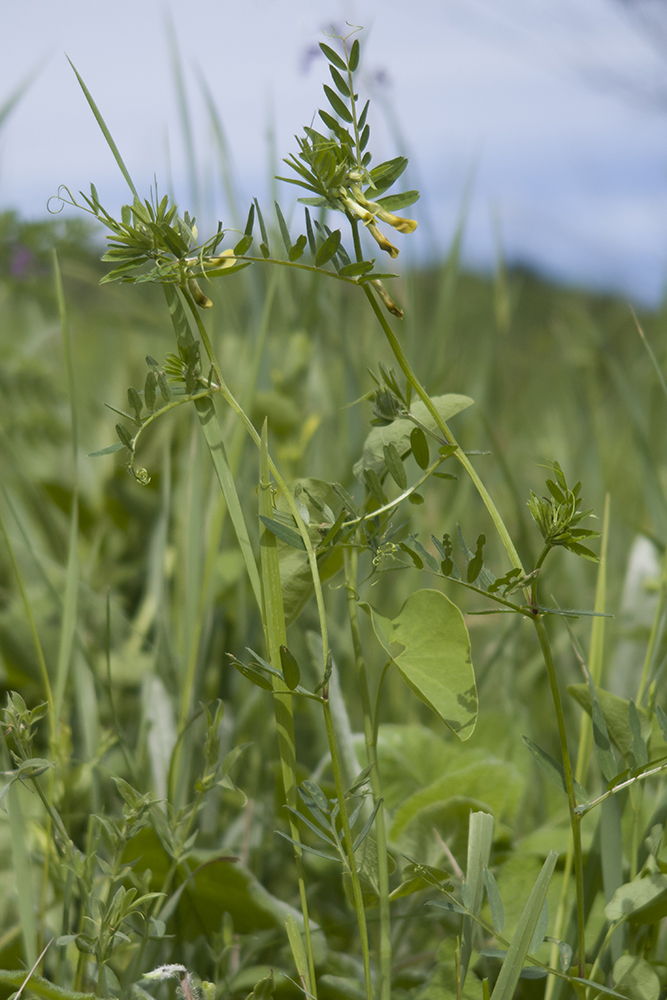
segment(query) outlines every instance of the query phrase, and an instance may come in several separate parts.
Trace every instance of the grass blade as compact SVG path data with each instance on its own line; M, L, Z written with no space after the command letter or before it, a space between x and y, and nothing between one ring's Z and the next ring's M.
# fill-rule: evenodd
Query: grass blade
M558 856L555 851L550 851L532 890L530 896L521 916L491 996L491 1000L512 1000L529 948L534 933L543 908L550 880L554 870Z
M71 662L76 630L78 607L79 573L78 544L79 520L78 483L77 469L78 453L78 421L74 386L71 342L67 320L63 287L57 255L54 249L53 256L55 288L69 385L74 475L66 576L54 694L54 725L58 725Z
M188 105L187 95L174 22L172 17L168 12L166 20L166 24L171 60L171 66L176 94L180 122L183 133L183 139L189 178L190 191L195 215L198 215L200 208L200 189L194 138L192 126L192 118Z
M288 915L285 922L286 929L292 953L305 996L311 996L313 979L308 966L304 947L299 928L296 920L292 915Z
M262 591L254 553L249 537L235 483L227 458L222 429L215 410L215 404L210 396L194 402L201 426L208 445L216 474L226 502L258 607L262 608ZM172 321L178 342L186 347L190 347L194 341L187 317L176 290L170 285L165 285L164 289Z
M302 871L300 837L295 818L297 807L296 752L292 699L290 695L274 694L273 698L286 803L290 808L290 833L295 845L295 854L308 958L307 967L304 959L300 968L289 922L287 928L300 977L306 975L304 986L315 983L315 970L310 933L304 876ZM287 640L276 535L265 526L260 535L260 555L263 617L266 643L270 661L278 669L281 665L280 647L287 645ZM272 517L271 483L268 447L268 424L266 418L262 430L260 454L259 509L264 524ZM303 944L295 921L293 931L298 938L298 944L303 954ZM282 682L272 675L271 679L274 689L282 687Z
M108 145L134 197L138 199L139 195L126 166L105 121L85 83L71 60L67 55L68 60L76 76L78 81Z
M35 68L12 92L0 107L0 128L1 128L23 96L29 88L41 70Z
M465 982L477 929L476 917L478 917L482 906L484 891L484 872L489 863L493 834L494 821L492 815L482 812L471 812L469 826L466 883L468 896L466 904L470 914L465 916L463 922L461 954L461 988Z
M25 825L19 797L18 785L13 782L7 794L12 855L18 898L18 906L27 964L31 967L36 963L38 954L37 943L37 931L34 912L33 885L30 859L27 847Z

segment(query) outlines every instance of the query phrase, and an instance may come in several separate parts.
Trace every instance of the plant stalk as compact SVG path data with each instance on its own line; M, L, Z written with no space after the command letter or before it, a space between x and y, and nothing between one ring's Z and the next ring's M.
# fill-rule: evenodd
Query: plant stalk
M576 811L576 802L572 769L567 740L564 715L553 657L544 621L541 616L535 616L534 623L546 667L554 705L556 713L570 817L573 845L576 894L577 922L577 956L578 974L581 979L585 976L585 920L584 897L583 858L581 839L581 817Z
M358 615L356 590L358 561L358 548L344 549L344 564L349 616L355 659L359 681L360 698L364 723L364 734L368 763L372 765L370 780L375 804L381 797L381 786L377 755L377 724L373 717L367 671L362 647ZM384 806L380 806L376 816L375 830L378 858L378 879L380 924L379 935L380 941L379 950L380 994L381 1000L390 1000L391 986L392 953L389 888L388 856Z
M352 888L354 904L359 929L366 990L366 1000L373 1000L373 995L367 922L354 850L354 846L345 799L341 767L336 738L328 697L324 697L322 702L336 793L345 841L345 847Z

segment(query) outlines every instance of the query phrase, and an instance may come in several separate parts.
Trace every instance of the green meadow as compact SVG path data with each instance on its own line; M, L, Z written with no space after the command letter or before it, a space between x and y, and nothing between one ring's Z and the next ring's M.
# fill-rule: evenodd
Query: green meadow
M279 171L303 187L278 186L283 205L237 205L242 227L210 229L152 191L139 192L109 134L110 151L128 180L127 205L116 220L95 191L62 195L79 207L34 223L0 215L0 998L317 998L324 1000L496 1000L607 996L659 1000L667 990L666 688L667 388L666 314L637 310L618 297L558 286L500 259L494 275L470 274L459 261L462 232L454 233L446 260L406 272L394 250L421 238L407 216L417 193L393 191L406 165L401 156L377 165L362 95L353 89L360 48L351 37L323 47L329 65L320 121L306 128ZM105 122L86 86L93 130Z

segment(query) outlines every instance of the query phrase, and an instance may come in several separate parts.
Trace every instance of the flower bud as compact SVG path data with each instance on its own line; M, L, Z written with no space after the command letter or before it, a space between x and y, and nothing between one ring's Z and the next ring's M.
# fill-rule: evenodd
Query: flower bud
M380 207L376 214L380 220L390 225L398 231L404 234L411 234L417 227L417 222L414 220L403 218L383 209Z
M392 259L396 258L400 251L388 240L377 226L372 216L370 221L366 223L368 230L380 247L382 249L389 253Z
M199 307L203 309L211 308L213 304L211 300L204 294L197 282L194 278L188 278L188 288L194 300Z
M218 256L210 258L206 261L207 266L213 266L218 269L222 269L233 266L236 262L236 258L233 249L229 248L224 251Z

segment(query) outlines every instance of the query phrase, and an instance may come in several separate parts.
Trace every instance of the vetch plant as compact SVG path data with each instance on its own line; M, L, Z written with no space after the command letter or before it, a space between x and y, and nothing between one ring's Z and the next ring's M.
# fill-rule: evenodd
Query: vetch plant
M174 718L158 683L152 689L153 761L161 762L162 797L141 789L138 756L127 747L112 687L110 602L107 606L106 677L114 732L93 764L98 772L112 750L128 778L113 773L116 818L99 808L83 822L71 805L77 789L61 788L73 763L52 735L47 758L35 750L38 723L48 713L55 734L70 670L83 639L74 626L77 588L75 504L62 656L54 697L43 657L44 704L30 709L19 693L11 695L3 715L3 734L12 766L4 771L16 854L30 883L16 783L31 783L46 812L44 885L59 894L58 915L48 917L46 888L39 936L29 904L20 913L30 976L0 972L0 983L45 996L148 996L144 984L174 983L185 1000L244 993L267 1000L279 989L310 997L469 996L510 1000L533 975L548 977L546 990L657 1000L665 959L660 921L667 913L667 878L662 850L663 802L656 797L646 837L643 789L667 769L667 718L657 702L664 650L665 581L637 698L625 700L601 687L608 513L604 519L595 611L563 610L540 598L546 557L558 547L595 562L578 483L572 488L554 460L546 498L531 492L527 506L544 545L534 564L524 568L515 541L479 473L448 424L473 403L465 394L427 392L392 325L404 313L383 283L391 279L364 250L364 230L393 261L400 253L382 227L409 236L417 223L396 214L417 201L417 191L387 194L408 166L404 156L373 166L368 108L355 92L361 45L354 32L321 45L333 85L324 87L328 108L318 111L324 132L305 127L284 180L305 190L303 231L293 238L280 205L274 205L278 239L255 199L241 233L222 227L202 241L195 220L156 191L142 200L90 92L79 82L133 195L117 220L103 206L96 188L76 197L61 187L60 201L85 210L108 230L106 283L158 284L163 291L176 347L161 361L147 354L145 378L127 391L127 410L115 407L117 442L93 454L123 453L135 482L150 489L153 472L137 463L144 432L181 406L193 407L222 498L210 507L208 553L215 560L227 515L246 582L237 584L242 605L249 593L261 630L243 654L229 650L219 672L234 666L247 685L237 716L272 701L280 762L281 838L291 846L298 908L264 889L248 863L255 828L254 806L231 773L252 755L252 744L227 745L225 708L203 703L202 632L213 646L214 625L195 607L184 631L187 654L174 671L179 693ZM231 387L205 319L214 308L213 286L252 266L340 284L364 297L399 371L379 362L366 396L375 414L353 472L363 496L339 482L307 477L290 483L272 454L269 419L259 424ZM511 615L534 630L550 689L560 757L524 736L532 760L563 792L570 834L552 931L547 899L557 868L557 851L548 849L509 934L505 927L510 888L493 874L508 838L503 801L512 799L514 774L474 754L478 694L466 619L447 593L462 587L485 601L471 613ZM392 733L381 720L391 667L447 731L448 741L405 725L393 735L409 763L411 739L428 748L443 770L417 790L387 765ZM505 554L485 558L486 532L469 548L462 528L443 522L424 544L408 515L456 478L455 468L473 484ZM575 761L547 619L593 616L592 654L571 694L584 711ZM429 984L404 985L399 954L410 920L422 920L426 896L444 934ZM342 692L334 654L336 622L326 583L341 575L356 687ZM396 612L371 587L394 569L427 572L435 586L410 590ZM305 717L325 736L327 753L314 773L304 777L302 726ZM58 919L56 991L42 975L36 943ZM465 860L437 835L436 817L463 814ZM233 822L236 854L225 849L231 832L218 828L216 814L227 801L246 812ZM256 447L255 490L247 488L236 432ZM335 920L318 895L318 876L342 884ZM317 627L305 637L288 629L314 597ZM409 841L418 846L425 827L439 864L406 854ZM353 911L353 952L344 956L334 943ZM358 703L363 735L354 741L343 695ZM197 553L189 538L179 572L196 579ZM292 953L291 974L253 959L270 950L275 962ZM590 935L592 899L604 896L605 918ZM599 833L583 841L583 819L599 807ZM187 504L201 487L201 469L193 462ZM623 808L631 826L625 879ZM211 970L200 988L189 969ZM602 778L589 778L589 758L597 761ZM306 648L316 651L316 674L306 660ZM145 605L159 605L155 587ZM171 558L163 546L160 571Z

